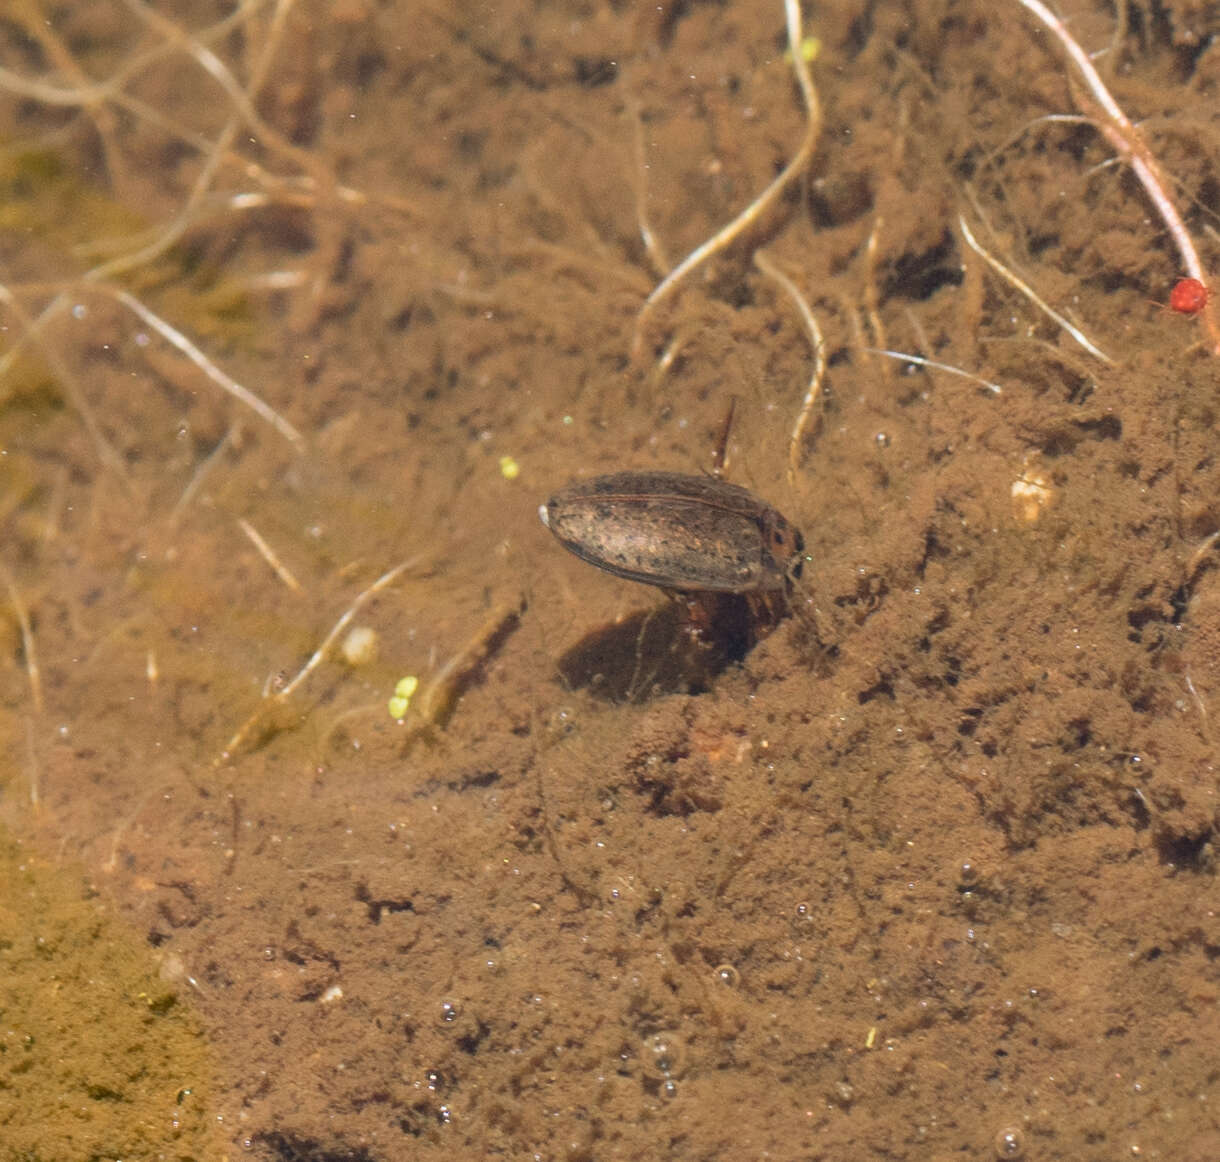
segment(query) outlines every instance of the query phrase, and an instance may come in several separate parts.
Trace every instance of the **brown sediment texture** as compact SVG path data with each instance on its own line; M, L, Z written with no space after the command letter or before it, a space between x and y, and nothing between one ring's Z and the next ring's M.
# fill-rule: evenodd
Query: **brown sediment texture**
M1077 111L1060 51L1013 3L823 4L805 15L825 121L810 170L760 222L657 305L632 362L639 308L659 279L641 222L673 264L740 212L790 160L805 129L778 4L483 6L468 20L435 6L301 2L285 10L253 3L206 46L253 98L180 239L115 280L303 434L301 451L105 293L84 288L41 335L79 395L31 348L0 383L0 553L35 642L43 710L33 704L26 637L7 589L0 624L3 822L30 849L82 872L201 1021L221 1078L207 1100L230 1157L274 1159L1004 1157L1009 1132L1028 1158L1209 1160L1220 1153L1215 749L1220 736L1220 553L1197 547L1220 527L1219 368L1195 322L1159 308L1182 271L1140 188L1092 125L1045 118ZM179 49L132 73L115 99L80 110L0 89L0 277L28 315L143 229L174 220L240 104ZM568 558L538 521L537 504L572 478L628 469L707 470L730 396L738 398L727 474L794 520L810 550L792 618L694 696L666 657L660 596ZM1168 174L1209 269L1216 270L1220 64L1207 5L1128 5L1120 36L1110 6L1081 2L1063 14ZM95 0L54 22L77 77L16 18L0 22L0 66L65 88L108 75L171 35L132 7ZM807 300L826 339L826 375L789 482L789 443L813 360L793 302L752 261L759 246ZM379 647L355 666L337 648L279 698L358 594L404 560L420 561L359 608ZM386 700L405 674L427 684L457 658L444 728L391 720ZM1096 360L965 246L957 220L1112 359ZM157 10L199 38L234 9L178 3ZM958 366L1003 390L869 353L876 346ZM6 880L1 897L23 939L38 921ZM224 745L263 705L256 729L226 758ZM482 636L526 596L511 632Z
M213 1117L217 1104L214 1066L198 1020L182 993L184 967L171 952L154 967L139 931L121 923L77 874L52 867L44 858L5 835L0 840L0 1155L7 1159L163 1158L175 1162L215 1158L228 1146Z

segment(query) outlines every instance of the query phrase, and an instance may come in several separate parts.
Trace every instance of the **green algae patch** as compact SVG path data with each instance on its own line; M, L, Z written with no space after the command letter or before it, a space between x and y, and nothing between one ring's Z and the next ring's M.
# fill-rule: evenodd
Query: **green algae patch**
M73 1162L97 1159L155 1158L175 1162L221 1156L206 1106L212 1078L200 1026L176 991L158 978L143 943L108 913L77 878L38 859L0 830L0 1162Z

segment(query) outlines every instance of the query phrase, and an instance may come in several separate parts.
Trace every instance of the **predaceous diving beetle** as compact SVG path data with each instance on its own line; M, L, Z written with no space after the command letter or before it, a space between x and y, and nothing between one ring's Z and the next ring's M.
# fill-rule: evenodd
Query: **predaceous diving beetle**
M740 659L790 611L790 588L802 569L804 538L787 518L746 489L712 477L657 471L630 471L575 482L556 492L539 510L541 519L564 547L583 560L617 576L658 587L684 606L678 619L651 613L635 622L595 633L564 657L560 668L571 685L600 687L608 698L638 698L645 671L654 690L700 690L727 664ZM680 634L679 640L663 645L668 633ZM661 640L654 646L651 632L654 623ZM621 638L622 664L614 643Z
M541 519L565 548L587 562L616 575L683 594L713 593L746 594L782 592L800 572L803 536L783 515L744 488L716 478L658 471L620 472L576 482L556 492L540 509Z

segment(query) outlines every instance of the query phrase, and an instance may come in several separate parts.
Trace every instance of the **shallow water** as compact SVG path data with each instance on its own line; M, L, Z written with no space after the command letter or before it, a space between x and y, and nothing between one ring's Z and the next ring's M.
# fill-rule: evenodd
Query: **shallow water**
M255 93L255 125L161 24L99 0L56 22L61 48L92 78L147 56L99 111L0 94L0 133L23 148L4 162L3 278L30 317L71 282L37 349L0 381L3 821L29 854L95 895L146 949L145 970L205 1029L208 1121L231 1158L1117 1158L1210 1159L1220 1148L1215 1055L1218 595L1210 537L1220 526L1214 428L1220 368L1197 321L1162 311L1180 264L1139 188L1090 126L1044 119L1076 110L1060 57L1015 5L826 3L806 17L825 120L810 171L755 228L640 323L640 306L665 269L749 204L799 147L804 117L784 46L782 5L497 5L461 27L436 8L297 3L280 25L257 3L212 37L227 7L162 7ZM738 398L727 473L794 520L809 550L790 619L696 695L673 653L686 639L660 593L601 573L564 553L537 519L538 504L570 479L624 469L709 470L729 398ZM1220 79L1205 15L1171 3L1152 20L1140 6L1104 64L1116 94L1190 196L1188 221L1215 264L1205 210L1220 162L1205 116ZM750 261L759 247L806 295L826 337L827 376L791 479L789 440L813 361L792 301ZM996 275L963 243L958 217L1112 359L1095 359ZM125 288L292 426L278 431L106 289ZM53 43L0 24L0 65L75 86ZM164 254L82 283L81 274L192 205L186 231ZM375 634L375 656L343 660L344 633L299 677L338 620L378 578L407 562L350 620ZM21 948L41 930L32 906L6 876L3 903ZM1109 8L1081 6L1071 28L1092 49L1115 36ZM212 1156L165 1122L163 1146L123 1145L124 1156ZM4 1055L0 1125L30 1127L29 1110ZM1003 390L869 353L901 350L968 370ZM195 205L190 192L236 109L238 129ZM386 703L406 675L421 683L402 723ZM69 1139L45 1138L42 1157L85 1158ZM31 959L21 1004L55 971Z

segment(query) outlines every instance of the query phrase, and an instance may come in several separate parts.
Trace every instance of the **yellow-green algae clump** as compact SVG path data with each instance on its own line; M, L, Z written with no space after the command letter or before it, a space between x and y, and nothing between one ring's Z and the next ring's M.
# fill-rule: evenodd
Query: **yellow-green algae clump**
M221 1156L206 1105L211 1086L201 1028L174 990L158 979L143 942L111 916L77 878L31 855L0 829L0 1162L73 1162L98 1159L164 1159L173 1162Z

